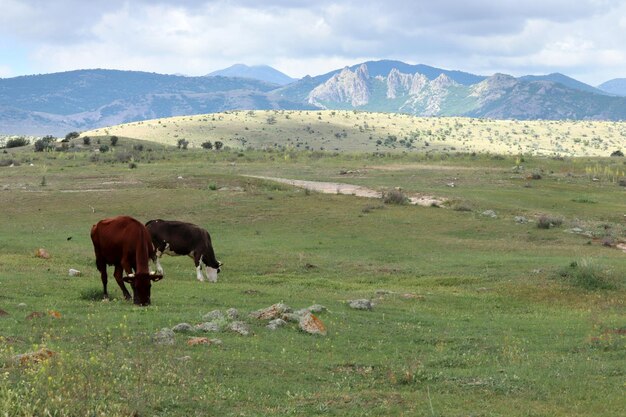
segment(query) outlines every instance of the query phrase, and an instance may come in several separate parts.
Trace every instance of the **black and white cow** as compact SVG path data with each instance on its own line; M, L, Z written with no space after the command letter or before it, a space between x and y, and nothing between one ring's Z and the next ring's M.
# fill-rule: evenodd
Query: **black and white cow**
M156 266L158 274L163 274L163 269L159 260L164 253L172 256L187 255L194 259L196 270L197 278L200 282L205 280L202 273L202 267L204 267L204 273L208 281L213 282L217 282L217 274L220 272L221 262L217 261L213 249L210 235L206 230L194 224L178 221L171 221L158 219L148 221L145 225L150 233L156 252Z

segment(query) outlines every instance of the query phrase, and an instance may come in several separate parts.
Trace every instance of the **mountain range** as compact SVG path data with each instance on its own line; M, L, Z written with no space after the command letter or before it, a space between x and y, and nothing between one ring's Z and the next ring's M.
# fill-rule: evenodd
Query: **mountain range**
M320 75L292 81L284 74L265 66L250 67L238 65L200 77L190 77L142 72L95 69L0 79L0 134L64 135L70 131L78 131L142 120L174 116L209 113L240 109L349 109L380 112L397 112L423 116L461 116L506 119L569 119L626 120L625 80L613 80L595 88L561 74L518 77L498 73L489 77L419 65L412 65L397 61L383 60L366 62Z

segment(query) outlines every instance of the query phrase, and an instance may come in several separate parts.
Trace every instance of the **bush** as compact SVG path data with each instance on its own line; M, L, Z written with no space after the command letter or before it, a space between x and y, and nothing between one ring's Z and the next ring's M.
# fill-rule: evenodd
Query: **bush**
M216 150L218 150L222 149L223 145L224 144L220 141L215 141L214 146Z
M91 138L87 136L83 137L83 144L87 146L89 146L91 142Z
M99 150L101 153L105 153L109 151L109 146L105 144L103 144L99 146Z
M54 148L54 143L57 139L50 135L47 135L42 138L35 141L34 146L36 152L44 152L42 151L50 150Z
M179 139L177 142L177 148L180 149L186 150L188 146L189 142L187 140L183 139Z
M12 138L7 141L5 145L6 148L12 148L25 146L29 144L29 140L23 137L19 137L17 138Z
M119 139L117 136L111 136L110 139L111 146L116 146Z
M74 131L66 134L64 141L69 141L72 139L78 138L80 135L78 132Z
M564 279L569 283L574 286L589 290L614 289L617 287L616 281L614 277L609 271L605 270L591 261L590 259L581 259L583 260L571 262L568 267L564 268L559 271L559 276Z
M543 216L540 216L537 222L537 227L541 229L549 229L549 228L561 226L563 222L563 219L558 217L551 216L545 215L541 215Z
M207 149L209 150L213 148L213 143L209 141L206 141L202 143L201 146L203 149Z
M623 157L624 155L624 153L620 150L616 150L609 155L612 157Z
M401 205L409 203L409 199L400 189L394 189L382 193L382 199L385 204L392 204Z

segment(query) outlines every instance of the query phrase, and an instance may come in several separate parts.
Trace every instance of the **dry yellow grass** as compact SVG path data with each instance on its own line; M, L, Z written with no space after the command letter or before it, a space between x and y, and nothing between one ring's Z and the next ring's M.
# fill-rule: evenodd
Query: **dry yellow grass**
M199 147L206 141L219 141L232 148L252 148L291 147L298 149L350 151L430 150L508 154L557 155L566 156L609 156L613 151L621 149L626 139L626 122L588 121L527 121L478 119L455 117L417 117L400 114L376 113L349 111L262 111L256 110L185 116L136 122L84 132L83 136L115 135L174 145L181 139L188 141L190 148Z

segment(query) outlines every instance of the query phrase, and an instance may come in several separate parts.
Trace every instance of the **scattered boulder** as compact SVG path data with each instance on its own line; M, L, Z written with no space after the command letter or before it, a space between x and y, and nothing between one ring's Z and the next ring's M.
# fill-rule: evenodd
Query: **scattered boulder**
M25 303L19 303L18 306L20 308L24 308L28 305Z
M198 331L211 332L219 332L222 330L223 326L220 322L214 321L212 322L206 322L196 325L195 327Z
M214 310L204 315L202 318L206 321L225 320L225 317L223 313L219 310Z
M68 275L73 277L76 276L80 276L81 274L82 273L78 270L71 268L70 267Z
M294 313L298 316L302 316L309 312L314 313L319 313L323 312L327 310L325 306L318 304L316 304L309 307L295 311Z
M287 325L287 322L284 320L280 318L276 318L278 319L271 320L267 326L266 327L271 330L277 330L277 329L286 325Z
M262 320L270 320L280 318L283 314L292 312L292 309L288 306L282 303L277 303L267 308L255 311L249 314L250 317Z
M181 332L191 332L195 330L194 327L187 323L180 323L176 325L171 329L171 330L176 333Z
M299 326L301 330L307 333L312 334L318 334L324 336L328 333L326 327L321 320L311 313L307 313L299 319Z
M493 218L497 218L497 214L496 213L494 210L486 210L481 213L482 216Z
M223 342L219 339L210 339L206 337L192 337L187 340L187 345L192 346L202 344L209 345L216 344L220 344Z
M50 259L50 255L45 249L41 248L40 248L35 252L35 256L44 259Z
M49 349L45 348L42 348L37 351L21 354L19 354L13 357L14 362L19 365L26 365L40 363L53 357L56 353Z
M354 300L348 300L349 306L354 309L363 310L372 310L373 306L373 305L370 300L366 299L358 299Z
M526 217L522 216L515 216L515 222L519 224L524 224L528 223L529 220Z
M228 330L237 333L241 335L246 336L250 334L250 330L249 326L245 323L241 321L237 321L230 323L228 326Z
M155 344L164 345L172 345L176 342L174 341L175 333L171 329L167 328L163 328L152 336L152 340Z
M239 318L239 312L237 309L233 308L229 308L226 312L226 316L230 319L233 320L235 320Z
M301 314L293 313L284 313L280 318L287 322L297 323L299 322L302 315Z

